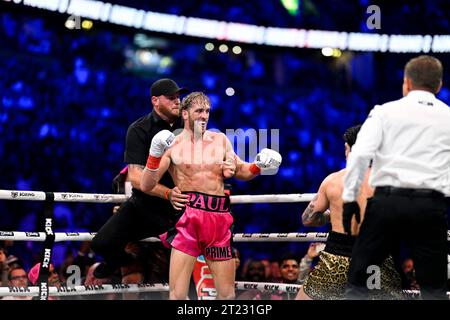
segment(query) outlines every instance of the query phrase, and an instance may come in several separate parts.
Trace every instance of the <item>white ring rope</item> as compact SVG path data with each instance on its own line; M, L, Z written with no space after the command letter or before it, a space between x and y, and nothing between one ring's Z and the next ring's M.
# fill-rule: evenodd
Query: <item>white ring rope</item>
M237 233L233 235L233 241L236 242L304 242L313 241L322 242L327 240L328 233L318 232L312 232L308 233L255 233L251 234L247 233Z
M169 291L169 285L158 283L156 284L106 284L100 285L78 286L68 287L62 286L61 288L53 287L49 287L48 296L68 296L89 295L115 293L129 293L154 292ZM22 288L14 287L10 288L6 287L0 287L0 296L39 296L39 286L32 286L34 287Z
M237 233L233 235L233 241L236 242L307 242L311 241L316 242L326 242L329 233L317 232L310 232L308 233L255 233L251 234L247 233ZM0 231L0 240L31 241L41 242L45 241L45 232L29 232L7 231ZM55 242L70 241L91 241L96 234L95 232L55 232ZM159 238L152 237L141 240L143 242L160 242ZM447 240L450 241L450 230L447 231Z
M129 197L127 195L111 194L99 194L77 193L68 193L54 192L54 202L81 202L104 203L118 203L126 201ZM7 190L0 190L0 199L7 200L23 200L46 201L46 193L42 191L29 191Z
M315 241L320 242L326 241L328 233L318 232L311 232L309 233L255 233L251 234L237 233L233 235L233 241L236 242L299 242ZM0 231L0 240L31 241L41 242L45 240L45 232L29 232L7 231ZM91 241L96 234L93 232L55 232L55 242L70 241ZM158 238L153 237L140 240L144 242L160 242Z
M249 290L254 289L262 291L271 292L278 292L297 293L302 286L298 284L274 283L266 282L257 282L235 281L235 288L238 290ZM402 290L402 293L406 296L416 296L416 297L420 296L420 290ZM450 297L450 292L446 292L447 296Z
M255 203L288 203L307 202L311 201L314 197L316 193L305 193L303 194L277 194L255 195L242 195L230 196L230 200L232 204Z
M235 289L240 290L254 290L252 289L263 291L275 292L280 291L280 292L297 293L302 286L297 284L274 283L266 282L255 282L239 281L235 281Z
M312 200L316 194L314 193L305 193L303 194L277 194L255 195L240 195L230 196L230 202L233 204L258 203L291 203L308 202ZM80 202L103 203L120 203L126 201L129 196L122 194L101 194L79 193L68 193L54 192L54 202ZM42 191L30 191L8 190L0 190L0 200L23 200L46 201L46 193Z
M116 293L129 293L152 292L161 292L169 290L169 285L165 283L157 283L153 284L110 284L83 286L78 286L68 287L62 286L61 288L53 287L49 287L48 296L67 296L90 295ZM272 292L297 293L302 286L297 284L274 283L266 282L257 282L235 281L235 290L259 290L263 292ZM0 296L39 296L39 287L33 286L25 289L16 287L0 287ZM401 290L405 296L420 297L420 291L418 290ZM450 296L450 292L447 292L447 296Z
M304 194L279 194L257 195L246 195L230 196L230 200L232 204L255 203L283 203L306 202L311 201L315 195L314 193L306 193ZM54 192L54 202L80 202L103 203L120 203L125 201L128 199L128 195L108 194L71 193L70 193ZM46 201L46 193L42 191L29 191L7 190L0 190L0 199L7 200L25 200Z

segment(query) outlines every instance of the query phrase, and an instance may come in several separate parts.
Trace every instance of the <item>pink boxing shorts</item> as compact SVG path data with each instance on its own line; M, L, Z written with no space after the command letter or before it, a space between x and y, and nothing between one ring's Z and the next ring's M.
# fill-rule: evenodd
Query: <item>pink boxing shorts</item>
M167 232L160 236L163 243L167 243L174 248L194 257L204 255L207 260L228 260L234 257L234 253L231 247L232 229L234 219L230 212L230 201L228 196L220 196L212 195L196 192L182 192L190 196L189 201L186 205L184 212L179 216L175 226Z

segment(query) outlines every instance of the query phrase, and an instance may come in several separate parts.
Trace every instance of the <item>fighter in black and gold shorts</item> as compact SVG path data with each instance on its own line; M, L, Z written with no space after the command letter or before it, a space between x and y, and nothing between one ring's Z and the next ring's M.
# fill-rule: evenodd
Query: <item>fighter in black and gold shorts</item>
M304 284L303 288L306 295L315 300L338 300L345 299L345 288L347 281L347 277L352 249L355 239L354 237L348 235L330 231L328 237L325 248L320 254L318 263L308 277ZM402 299L401 278L394 266L393 258L389 256L384 262L381 268L380 290L373 290L372 299Z

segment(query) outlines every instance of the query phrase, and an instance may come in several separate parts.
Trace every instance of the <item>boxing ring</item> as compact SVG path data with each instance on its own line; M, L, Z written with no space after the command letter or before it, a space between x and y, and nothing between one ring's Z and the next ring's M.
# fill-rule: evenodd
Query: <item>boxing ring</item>
M31 286L27 288L9 287L0 287L0 296L39 296L39 300L48 300L48 297L90 295L116 293L136 293L169 291L168 283L140 284L109 284L85 286L76 286L48 287L48 265L51 259L51 254L54 242L71 241L91 241L96 233L92 232L53 232L53 202L116 203L127 201L128 196L123 194L105 194L71 193L34 191L0 190L0 200L33 201L42 201L46 204L44 211L45 215L43 223L45 232L0 231L0 240L27 241L44 242L44 246L37 286ZM294 232L290 233L234 233L233 242L325 242L329 233L319 232L299 233ZM230 204L279 203L295 203L311 201L315 195L314 193L306 193L302 194L277 194L255 195L230 195ZM236 281L235 286L236 290L244 290L253 289L270 292L297 293L302 285L281 283ZM402 290L405 298L420 298L420 290ZM159 238L148 238L140 240L146 242L160 242ZM450 230L448 230L447 238L450 242ZM446 294L450 299L450 291Z

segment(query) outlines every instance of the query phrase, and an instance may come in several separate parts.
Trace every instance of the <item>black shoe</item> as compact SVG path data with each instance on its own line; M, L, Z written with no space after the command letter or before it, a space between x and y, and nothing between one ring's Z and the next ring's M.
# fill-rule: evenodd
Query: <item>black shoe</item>
M112 266L104 262L101 262L95 269L93 273L94 277L99 279L108 278L112 276L114 274L115 270Z

